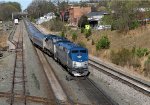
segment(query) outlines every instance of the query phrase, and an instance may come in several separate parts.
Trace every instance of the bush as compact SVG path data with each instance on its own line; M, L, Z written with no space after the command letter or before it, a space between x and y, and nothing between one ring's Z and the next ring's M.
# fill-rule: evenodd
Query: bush
M90 28L89 30L85 30L85 35L87 39L92 33Z
M77 44L83 47L86 47L85 43L83 42L80 42Z
M150 77L150 55L147 60L146 62L145 60L144 69L144 75Z
M129 25L129 29L131 30L137 28L139 26L139 22L138 21L134 21L130 24Z
M132 53L127 49L124 48L119 51L117 52L112 51L110 57L112 62L115 64L123 66L128 64L128 61L131 61L132 57Z
M95 43L93 39L92 40L92 45L96 44Z
M64 31L62 31L61 34L62 37L65 37Z
M81 28L81 33L84 33L84 27Z
M72 36L73 41L77 40L77 34L78 33L74 32L73 31Z
M48 28L52 31L63 31L61 30L65 31L66 29L63 22L59 20L53 19L54 20L50 20L49 22L42 23L43 26L48 26Z
M141 57L145 56L149 54L149 52L147 48L137 48L139 49L134 48L133 50L135 51L132 51L134 55L135 55L141 58Z
M78 27L85 27L85 25L89 23L87 19L89 18L85 15L82 15L78 22Z
M107 36L102 36L102 37L96 44L96 50L104 49L108 49L110 46L110 42Z

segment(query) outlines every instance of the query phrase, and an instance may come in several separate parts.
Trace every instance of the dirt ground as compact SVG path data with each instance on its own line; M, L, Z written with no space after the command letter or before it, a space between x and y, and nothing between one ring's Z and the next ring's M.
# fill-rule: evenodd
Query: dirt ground
M7 33L1 31L0 34L0 48L3 48L7 46L7 41L8 37Z

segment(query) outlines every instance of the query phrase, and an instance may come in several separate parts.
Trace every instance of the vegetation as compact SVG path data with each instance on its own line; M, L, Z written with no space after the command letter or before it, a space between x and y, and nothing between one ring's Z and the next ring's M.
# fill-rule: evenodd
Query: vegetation
M87 16L83 15L83 17L82 15L78 22L78 27L84 28L85 26L85 25L89 24L88 19L87 21Z
M61 33L62 38L63 37L65 37L65 34L63 30Z
M62 31L66 31L66 29L63 22L59 20L55 19L51 20L48 22L43 23L42 25L46 26L49 30L54 31L59 31L57 32Z
M50 1L46 0L33 0L31 4L29 5L27 9L28 13L30 16L30 17L35 19L40 17L47 13L52 12L56 12L56 10L57 10L55 5Z
M150 77L150 55L147 60L146 62L145 60L144 69L144 75Z
M110 42L107 36L102 36L100 40L96 43L96 49L97 51L101 49L108 49L110 45Z
M115 29L119 30L121 32L128 32L128 31L136 28L139 27L140 24L139 24L138 20L143 20L144 18L148 18L150 15L149 11L144 13L137 9L144 7L142 8L148 7L145 5L150 4L150 1L146 0L148 1L138 1L128 0L122 1L114 0L112 1L108 1L107 4L107 6L105 1L105 7L106 5L109 12L110 11L114 11L114 13L113 13L108 16L104 16L102 20L103 20L103 24L111 24L112 26L113 31Z
M6 20L10 20L12 17L12 13L16 12L20 12L21 11L21 7L19 3L15 2L0 2L0 20L4 20L2 21ZM5 12L4 13L4 11L5 11Z
M85 28L84 32L85 30L85 37L87 38L92 34L91 29L87 30Z
M130 60L131 62L132 57L132 53L127 49L124 48L122 49L117 52L112 51L111 53L111 57L110 57L112 62L115 64L123 66L127 65Z
M73 31L72 36L73 41L76 41L77 39L77 34L78 33L74 32Z
M140 58L149 54L149 52L147 48L137 48L133 47L132 51L133 55L134 55Z

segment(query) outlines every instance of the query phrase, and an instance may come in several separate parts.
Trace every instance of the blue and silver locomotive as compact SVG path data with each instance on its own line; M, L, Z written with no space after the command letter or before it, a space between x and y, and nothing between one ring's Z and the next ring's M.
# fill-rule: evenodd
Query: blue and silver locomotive
M71 42L68 42L64 41L66 42L61 41L61 42L56 43L56 52L55 56L56 56L58 61L60 61L63 65L67 66L67 68L69 72L70 73L74 76L87 76L89 74L88 67L88 51L87 49L75 44Z

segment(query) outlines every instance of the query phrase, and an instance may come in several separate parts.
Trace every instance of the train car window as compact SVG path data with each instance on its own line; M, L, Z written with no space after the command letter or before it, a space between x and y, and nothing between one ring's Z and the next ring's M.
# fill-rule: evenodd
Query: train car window
M72 53L78 53L78 50L72 50Z
M81 53L86 53L86 50L80 50Z

